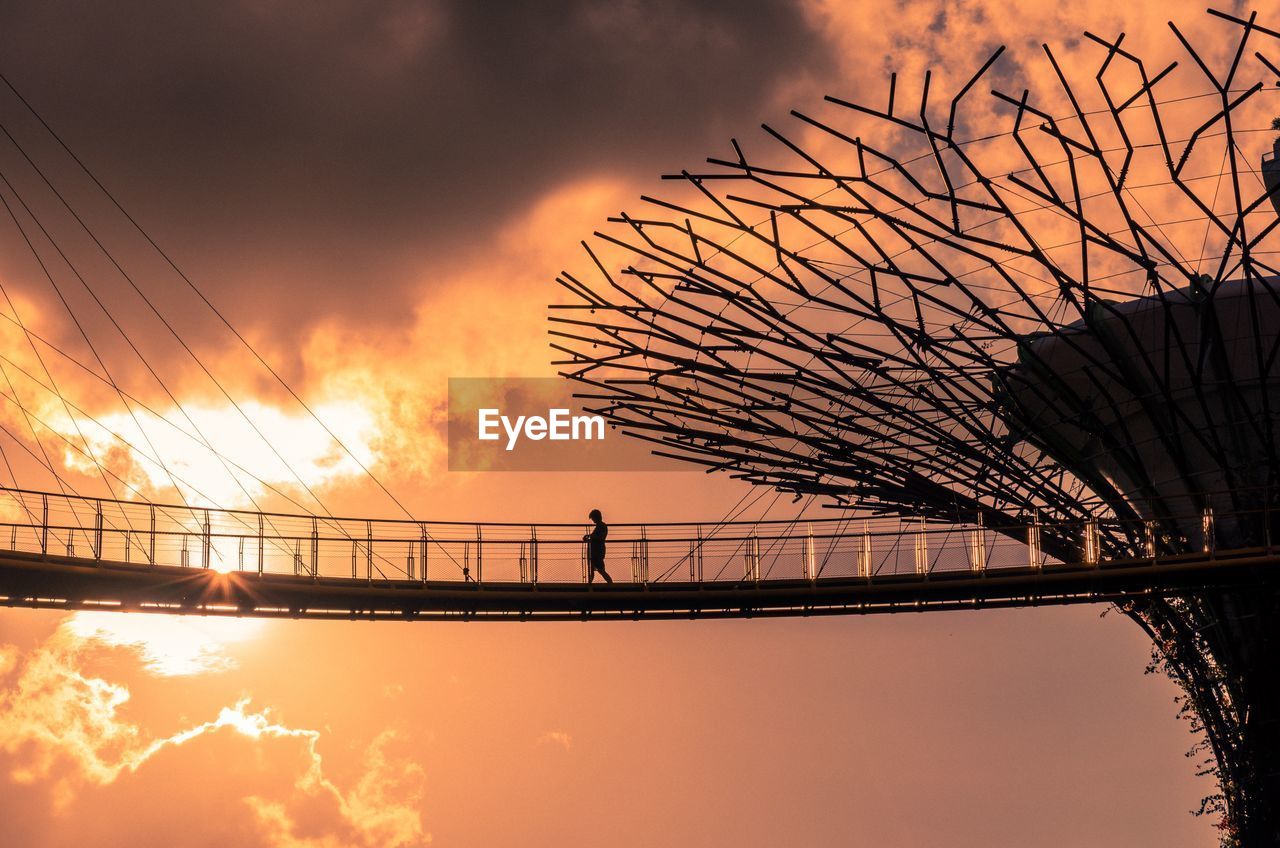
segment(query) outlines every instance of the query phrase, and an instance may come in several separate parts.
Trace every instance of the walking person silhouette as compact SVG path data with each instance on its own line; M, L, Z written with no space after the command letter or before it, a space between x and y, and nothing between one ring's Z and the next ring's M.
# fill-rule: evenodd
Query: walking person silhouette
M606 546L605 542L608 531L608 526L603 520L600 510L592 509L588 516L594 524L593 530L583 537L583 541L588 543L588 558L590 566L590 576L589 583L594 583L595 574L597 570L604 578L607 583L613 583L612 579L606 570L604 560Z

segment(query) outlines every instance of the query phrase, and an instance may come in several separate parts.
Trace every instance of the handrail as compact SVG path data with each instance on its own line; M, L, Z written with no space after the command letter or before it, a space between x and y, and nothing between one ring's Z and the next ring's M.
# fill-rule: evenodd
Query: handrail
M376 523L415 526L425 523L440 526L472 527L479 526L527 528L533 526L541 527L578 528L590 523L586 521L567 522L492 521L488 520L479 521L373 518L354 516L317 516L312 514L263 511L130 500L116 498L73 495L21 488L0 486L0 496L6 493L54 497L69 501L94 502L136 507L153 507L158 510L194 512L202 511L276 519L320 520L338 522L359 522L372 521ZM669 526L686 526L788 524L800 519L742 519L674 522L610 522L610 527ZM815 517L804 521L816 523L836 523L850 521L848 517Z
M45 560L124 563L358 579L365 582L581 584L592 580L581 524L525 524L320 518L316 516L272 514L277 521L265 521L261 513L173 506L0 488L0 504L26 516L0 515L0 548ZM1094 567L1108 561L1161 560L1197 553L1272 547L1280 538L1280 509L1265 499L1261 507L1235 512L1213 511L1156 519L1092 518L1046 522L1033 515L1026 524L992 527L978 514L972 522L946 523L901 517L897 527L873 526L870 518L805 519L612 525L608 561L619 583L645 584L736 582L760 585L781 579L818 582L831 578L916 577L927 581L934 573L962 571L984 574L1015 568L1043 569L1066 565ZM629 581L622 566L628 547L632 566Z
M70 502L97 503L191 513L212 513L270 519L316 520L336 523L353 522L416 527L425 524L437 526L473 528L477 526L523 528L579 528L588 525L588 521L564 522L461 520L370 518L366 516L320 516L313 514L263 511L154 502L58 493L14 487L0 486L0 497L9 494L55 498ZM815 524L834 524L858 521L890 520L919 522L923 518L915 515L878 514L865 516L807 517L772 519L749 519L647 522L609 522L609 527L689 527L787 525L799 522ZM1189 493L1177 493L1172 497L1207 499L1215 496L1238 495L1272 491L1275 487L1257 486ZM1172 514L1150 517L1156 521L1172 521L1189 516ZM958 523L924 517L927 522L938 525L949 525Z

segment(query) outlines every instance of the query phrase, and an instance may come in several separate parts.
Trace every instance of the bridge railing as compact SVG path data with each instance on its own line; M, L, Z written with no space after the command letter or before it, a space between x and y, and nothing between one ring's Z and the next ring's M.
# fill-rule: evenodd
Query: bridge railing
M590 580L583 524L479 524L356 519L264 513L95 499L0 488L0 549L95 562L120 562L372 581L575 584ZM1123 522L1113 520L1043 523L1032 518L1026 525L993 529L981 522L955 524L903 519L824 518L698 525L689 523L611 525L606 562L613 580L624 583L751 583L780 580L867 579L1054 567L1065 563L1095 565L1116 558L1158 558L1194 552L1217 552L1223 536L1240 537L1239 527L1255 528L1246 542L1270 547L1275 514L1266 509L1238 513Z

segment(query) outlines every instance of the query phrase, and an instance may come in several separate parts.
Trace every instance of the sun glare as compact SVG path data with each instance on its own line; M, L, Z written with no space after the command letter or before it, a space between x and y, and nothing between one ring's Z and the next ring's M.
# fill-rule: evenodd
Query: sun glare
M324 426L304 411L289 412L252 400L236 408L184 405L185 415L173 408L163 418L118 412L98 417L99 423L86 420L77 422L95 458L116 467L110 468L133 487L149 495L180 489L183 499L193 505L233 508L248 507L274 489L286 491L303 503L311 501L305 491L363 474L379 457L372 446L379 429L374 415L360 402L346 401L318 405L314 410ZM97 473L90 458L68 448L64 458L67 465L85 473ZM115 433L124 438L131 447L121 452ZM68 432L76 432L68 421Z

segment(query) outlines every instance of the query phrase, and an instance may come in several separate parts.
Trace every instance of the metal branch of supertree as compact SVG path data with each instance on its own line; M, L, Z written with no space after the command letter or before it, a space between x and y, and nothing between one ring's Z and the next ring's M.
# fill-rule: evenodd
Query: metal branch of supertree
M767 124L758 149L733 139L732 153L672 176L669 198L643 197L641 211L619 214L584 244L589 273L563 273L557 280L569 296L551 307L551 337L561 373L625 434L651 442L654 451L829 505L1013 527L1035 513L1051 523L1120 520L1101 543L1112 549L1195 550L1211 532L1240 544L1272 545L1271 509L1280 490L1280 272L1276 271L1280 141L1269 136L1280 78L1280 33L1257 20L1212 10L1193 35L1170 22L1167 55L1149 64L1124 39L1087 33L1070 51L1015 58L998 48L970 74L928 73L910 82L893 75L878 106L828 96L818 112L792 111L788 132ZM1280 595L1270 588L1251 599L1206 593L1125 607L1154 639L1165 664L1182 684L1214 750L1230 837L1259 844L1280 832L1268 798L1280 800L1280 687L1261 678L1264 658L1280 658ZM1045 535L1045 549L1065 556L1083 543L1065 532ZM1017 84L1024 75L1042 82L1034 91Z
M734 159L709 159L715 169L674 175L694 196L684 204L645 196L646 214L621 214L586 247L601 277L591 284L565 272L558 280L577 301L553 306L553 347L566 356L557 364L628 433L657 443L657 450L797 493L826 495L836 504L858 503L954 517L957 510L1031 511L1070 521L1098 508L1127 510L1119 483L1076 450L1048 444L1047 417L1075 422L1133 473L1154 502L1160 482L1124 451L1140 439L1107 426L1125 417L1125 397L1107 395L1115 357L1082 341L1081 327L1111 321L1119 345L1144 328L1117 304L1141 295L1171 311L1191 297L1237 296L1233 283L1250 280L1249 299L1276 301L1273 237L1278 221L1258 171L1241 146L1266 87L1261 80L1244 83L1249 58L1260 72L1280 76L1264 54L1245 56L1249 37L1274 31L1224 15L1242 29L1227 72L1215 75L1176 28L1172 30L1193 60L1152 70L1115 40L1086 35L1100 56L1093 88L1103 107L1089 110L1047 45L1043 55L1057 87L1052 104L1036 105L1030 93L991 92L985 118L1004 106L1007 129L962 140L963 112L1003 54L1000 48L941 106L926 73L918 103L904 109L895 76L883 109L826 98L867 125L852 129L797 111L803 142L765 125L784 161L761 165L733 141ZM1175 383L1181 372L1150 356L1127 365L1144 371L1156 402L1185 425L1180 438L1221 459L1224 448L1200 432ZM1079 386L1034 377L1047 367L1060 372L1068 359ZM1260 440L1274 472L1275 439L1268 419ZM1161 353L1195 357L1186 338L1174 338ZM1188 74L1201 85L1191 97L1174 93ZM1202 357L1190 370L1201 375L1211 363Z

